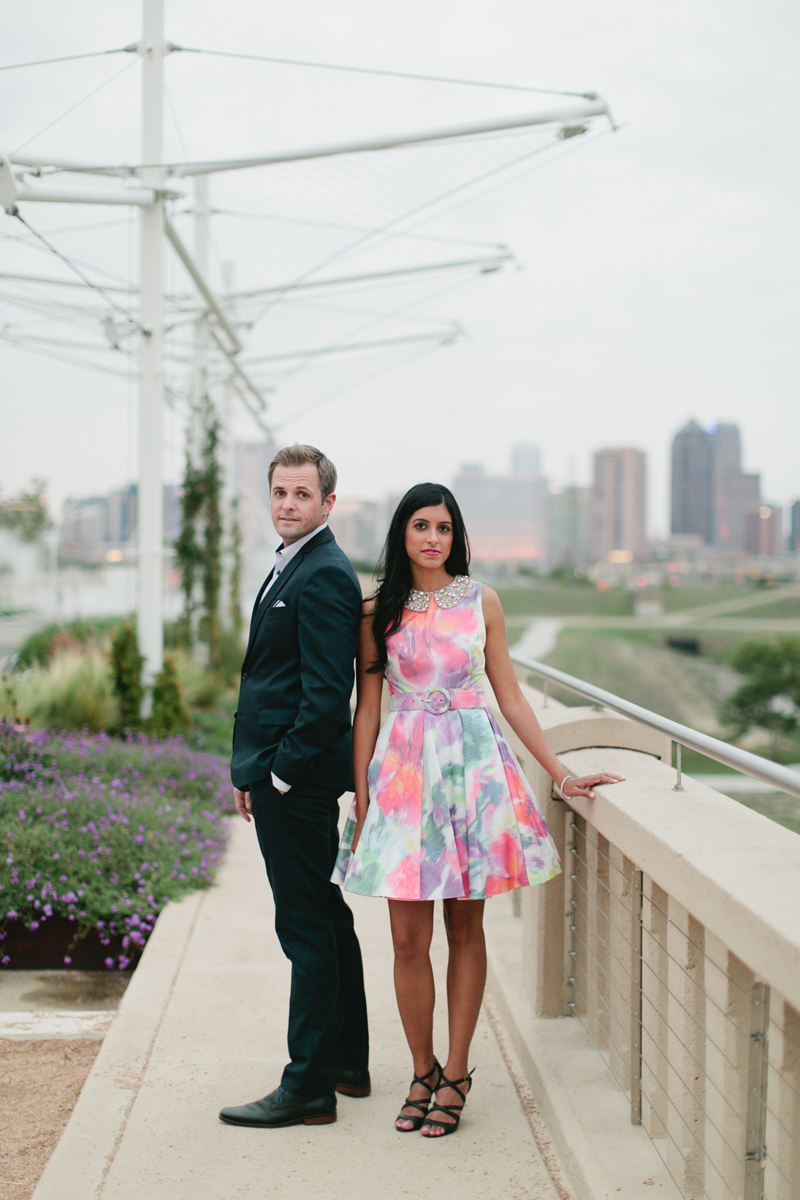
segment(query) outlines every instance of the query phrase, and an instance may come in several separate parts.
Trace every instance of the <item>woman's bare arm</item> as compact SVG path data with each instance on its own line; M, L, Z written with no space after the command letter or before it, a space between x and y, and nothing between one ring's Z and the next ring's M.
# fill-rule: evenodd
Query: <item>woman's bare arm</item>
M377 647L373 636L371 619L374 611L374 601L366 600L363 607L357 663L357 704L353 727L353 756L356 793L356 805L358 826L353 848L357 842L369 802L368 784L367 780L369 764L372 758L380 727L380 717L382 690L384 677L382 673L368 675L367 670L377 659Z
M501 712L523 744L559 786L568 773L559 762L520 687L508 651L503 610L498 596L492 589L483 585L483 609L486 628L486 671ZM576 778L570 777L565 794L571 797L580 795L594 800L594 787L602 783L612 783L620 781L625 777L604 773Z

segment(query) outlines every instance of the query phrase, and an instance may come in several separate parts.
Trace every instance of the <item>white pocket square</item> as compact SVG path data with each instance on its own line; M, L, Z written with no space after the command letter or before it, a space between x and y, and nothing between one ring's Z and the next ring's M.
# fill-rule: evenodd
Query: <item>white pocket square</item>
M272 608L286 607L285 603L281 600L277 600L273 605Z

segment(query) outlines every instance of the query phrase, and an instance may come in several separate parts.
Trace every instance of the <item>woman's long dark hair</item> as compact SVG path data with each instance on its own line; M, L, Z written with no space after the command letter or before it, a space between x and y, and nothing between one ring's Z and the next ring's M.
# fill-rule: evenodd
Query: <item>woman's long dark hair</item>
M450 554L445 564L445 570L453 576L469 574L470 546L461 511L451 491L443 485L432 483L422 483L414 486L406 492L395 510L377 568L378 587L375 596L375 607L372 627L379 657L368 669L368 673L382 673L387 665L386 638L399 628L405 603L413 585L411 566L405 547L405 533L408 522L417 510L444 504L450 515L453 532L453 541Z

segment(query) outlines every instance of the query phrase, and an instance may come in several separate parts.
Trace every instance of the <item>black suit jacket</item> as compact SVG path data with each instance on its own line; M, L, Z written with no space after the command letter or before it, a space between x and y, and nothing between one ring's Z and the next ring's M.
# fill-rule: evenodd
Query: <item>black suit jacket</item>
M343 792L353 789L350 701L354 682L354 667L362 605L361 590L354 569L327 528L315 535L293 558L261 602L256 600L241 678L239 702L234 726L231 774L233 785L242 790L274 774L293 787L303 783L323 784Z

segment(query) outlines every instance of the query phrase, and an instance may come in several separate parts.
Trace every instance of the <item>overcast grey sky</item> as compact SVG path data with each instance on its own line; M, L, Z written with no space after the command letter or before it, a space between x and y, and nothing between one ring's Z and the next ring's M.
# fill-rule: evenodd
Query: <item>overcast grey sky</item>
M648 5L628 0L550 6L528 0L408 0L401 6L351 0L265 5L248 0L167 0L167 37L178 44L603 93L623 127L461 210L431 229L451 236L509 244L525 268L443 301L434 314L463 322L472 339L365 385L300 418L303 390L275 398L286 440L309 440L325 448L341 468L340 494L381 494L429 477L449 480L463 460L504 471L512 442L536 441L553 480L588 480L593 448L630 443L648 451L652 531L666 529L669 440L685 419L738 421L742 428L747 468L763 472L765 498L782 503L800 489L800 404L798 400L798 8L787 0L680 0ZM167 82L190 157L229 156L536 109L550 104L547 97L378 79L177 54L168 61ZM0 488L8 494L37 474L48 478L55 498L110 488L130 476L135 460L131 438L133 394L126 381L89 373L1 346ZM28 146L30 151L113 161L138 159L138 62L122 57L0 73L0 146L12 151L109 75L133 62L121 78ZM32 0L5 13L2 63L115 47L139 39L140 11L134 0ZM247 231L268 283L280 278L282 228L263 223ZM171 417L169 472L178 470L181 420ZM179 158L181 146L167 116L167 154ZM14 245L0 239L0 262L16 263ZM29 206L25 214L45 228L44 206ZM0 233L20 233L11 219L0 215ZM363 373L363 368L332 376L337 385ZM269 345L280 349L279 322ZM53 270L43 254L36 270Z

